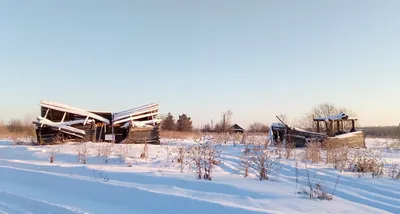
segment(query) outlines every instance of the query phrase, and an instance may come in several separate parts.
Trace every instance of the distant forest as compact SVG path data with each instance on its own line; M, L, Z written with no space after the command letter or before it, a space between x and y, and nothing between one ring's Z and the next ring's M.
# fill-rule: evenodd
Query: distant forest
M379 137L396 138L400 138L400 131L398 126L379 126L375 127L364 127L360 128L363 129L367 137Z

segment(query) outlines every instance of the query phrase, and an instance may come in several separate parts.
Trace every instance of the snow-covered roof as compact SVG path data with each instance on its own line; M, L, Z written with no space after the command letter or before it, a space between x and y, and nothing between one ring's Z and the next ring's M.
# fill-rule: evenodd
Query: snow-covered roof
M342 112L338 114L325 117L317 117L313 119L316 121L321 121L338 120L344 120L342 119L349 120L355 120L358 118L354 118L350 117L346 114Z
M40 103L41 106L44 107L51 109L53 109L59 111L66 112L79 115L85 116L107 123L105 124L110 124L110 122L109 120L105 118L95 114L82 109L81 109L67 105L58 103L53 101L43 100Z
M285 128L286 126L284 124L280 123L273 123L272 122L271 127L276 127Z

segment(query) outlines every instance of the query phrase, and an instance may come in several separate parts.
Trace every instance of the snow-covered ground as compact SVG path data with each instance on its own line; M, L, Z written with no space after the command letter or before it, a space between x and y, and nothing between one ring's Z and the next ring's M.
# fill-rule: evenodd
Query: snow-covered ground
M149 160L139 159L144 145L113 145L113 153L106 159L97 153L111 148L101 144L88 143L79 145L71 143L59 146L13 146L11 142L6 140L0 141L0 213L134 213L146 214L173 213L202 213L234 214L239 213L400 213L400 181L391 179L386 176L374 178L368 175L358 178L355 173L345 172L341 173L326 164L308 164L309 172L321 182L328 192L334 193L333 200L317 200L302 197L296 193L303 183L296 178L306 175L305 165L300 161L297 168L295 159L281 159L268 181L260 181L253 175L245 179L239 165L243 146L228 144L221 147L221 164L214 167L212 181L198 180L187 165L181 174L180 165L171 151L179 145L190 145L196 143L162 139L164 143L168 142L168 146L149 145ZM367 139L367 145L379 152L389 164L400 163L400 150L387 148L387 141L383 139ZM77 150L84 151L85 147L90 153L86 165L78 161ZM56 155L53 163L48 162L52 152ZM122 158L117 155L122 155L127 158Z

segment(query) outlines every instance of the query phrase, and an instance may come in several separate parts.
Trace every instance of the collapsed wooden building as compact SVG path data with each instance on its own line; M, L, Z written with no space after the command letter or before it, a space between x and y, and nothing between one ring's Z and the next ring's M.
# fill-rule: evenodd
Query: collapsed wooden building
M42 100L40 103L41 111L41 115L36 118L33 122L36 126L37 143L42 144L51 144L57 141L81 141L127 143L141 143L145 142L150 143L159 144L159 125L160 121L157 117L159 112L158 108L158 104L153 103L124 111L118 112L109 112L89 111L66 105L50 101Z
M316 126L316 132L312 131L309 131L295 127L290 126L281 121L281 123L273 123L270 128L270 139L274 145L279 142L285 143L289 141L293 143L295 147L304 147L307 143L312 141L321 143L327 145L327 144L341 146L345 145L349 147L365 148L365 135L363 131L356 129L356 124L357 118L350 117L344 113L339 114L326 117L321 117L313 118L314 125ZM346 125L350 122L352 127L347 132L345 129ZM321 123L326 125L321 127Z

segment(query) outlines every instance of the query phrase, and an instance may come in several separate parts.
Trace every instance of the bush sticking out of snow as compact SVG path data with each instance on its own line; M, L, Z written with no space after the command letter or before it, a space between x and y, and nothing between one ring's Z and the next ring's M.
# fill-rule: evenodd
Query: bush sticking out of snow
M177 156L178 156L177 161L180 165L180 172L183 173L184 167L188 164L186 158L188 156L188 152L186 148L186 147L181 145L181 146L176 147L176 151L175 149Z
M86 143L82 143L77 145L76 144L75 151L77 155L78 161L84 164L88 163L87 162L87 157L89 154L89 149Z
M399 180L400 178L400 164L396 163L395 163L391 164L391 165L388 170L388 173L387 173L390 178Z
M293 156L293 152L295 148L295 144L291 141L287 141L287 142L285 146L285 158L288 159L292 158Z
M372 177L374 178L380 176L384 174L384 162L383 160L378 153L370 149L356 149L351 155L351 163L349 167L349 170L358 174L358 177L362 177L365 173L371 173Z
M312 199L327 200L332 200L335 191L338 183L339 182L340 174L336 179L335 186L333 191L332 193L328 193L327 189L324 185L323 181L316 178L316 172L312 177L311 173L308 168L306 164L305 167L305 175L300 175L297 162L296 161L296 166L295 170L296 174L296 193L304 197ZM302 182L302 185L299 191L297 189L299 182Z
M253 147L251 157L251 168L257 172L257 176L259 180L267 180L269 179L268 175L274 170L274 168L279 161L281 157L275 158L273 158L273 151L266 149L262 145L258 144L254 144Z
M305 152L305 156L304 159L312 162L313 163L317 163L321 162L321 154L322 150L321 143L316 141L311 141L306 144Z
M219 165L220 163L219 157L220 151L216 148L221 145L215 143L212 139L207 139L200 142L191 147L189 151L189 155L190 165L197 179L212 180L212 170L214 165Z
M49 161L50 163L54 163L56 155L59 151L59 147L57 146L53 146L55 147L51 147L48 155L49 157Z
M142 152L140 156L140 158L146 160L146 164L147 163L149 156L148 145L147 141L144 141L143 151Z
M332 164L335 169L337 169L342 172L348 167L349 157L349 149L347 145L338 145L338 143L334 141L331 141L324 144L324 149L326 156L326 164Z
M240 169L238 170L243 170L244 172L244 176L246 179L249 175L249 170L252 165L252 160L250 144L249 143L245 143L244 148L240 157L240 165L239 163Z
M118 147L117 155L119 158L121 163L123 164L127 164L128 167L132 167L132 158L134 158L133 149L132 150L133 145L129 144L127 145L125 145Z

